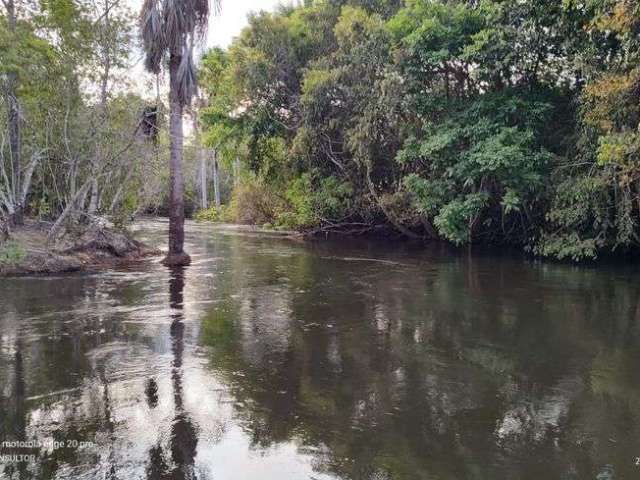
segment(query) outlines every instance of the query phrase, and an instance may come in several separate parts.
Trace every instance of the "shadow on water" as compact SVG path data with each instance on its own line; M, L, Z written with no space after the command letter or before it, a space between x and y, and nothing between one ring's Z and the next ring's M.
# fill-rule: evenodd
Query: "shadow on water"
M0 479L171 479L322 480L523 479L631 479L640 476L640 384L637 371L640 364L640 274L631 266L584 268L522 262L519 258L364 242L326 242L306 244L212 231L190 224L186 241L194 262L187 270L167 270L155 263L140 271L105 272L101 275L13 279L0 284L0 441L62 442L20 450L35 455L34 462L0 461ZM163 240L165 224L144 224L140 233L158 245ZM2 455L16 450L2 447Z

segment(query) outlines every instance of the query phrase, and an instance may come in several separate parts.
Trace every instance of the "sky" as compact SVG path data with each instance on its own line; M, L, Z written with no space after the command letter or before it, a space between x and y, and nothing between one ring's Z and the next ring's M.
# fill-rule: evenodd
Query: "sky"
M213 16L210 20L207 44L210 47L216 46L226 48L231 42L233 38L239 34L243 27L247 25L247 17L250 12L257 12L263 10L272 11L281 3L288 4L292 1L272 0L221 0L221 11L219 15Z
M274 11L279 4L293 4L297 0L221 0L221 9L218 15L211 15L207 35L206 47L217 47L226 48L248 23L248 16L251 12L268 11ZM144 97L149 98L155 97L155 77L144 71L142 56L139 52L127 76L130 80L129 87ZM125 0L133 12L138 12L144 0ZM166 88L166 83L163 78L161 89ZM196 54L196 59L202 51L202 46Z
M247 25L247 18L250 12L258 12L263 10L270 11L274 11L279 4L283 4L287 5L295 2L295 0L220 0L221 6L221 10L219 14L210 16L207 46L212 47L216 46L224 48L230 44L234 37L238 35L243 27ZM129 5L133 12L138 12L144 0L126 0L127 5Z

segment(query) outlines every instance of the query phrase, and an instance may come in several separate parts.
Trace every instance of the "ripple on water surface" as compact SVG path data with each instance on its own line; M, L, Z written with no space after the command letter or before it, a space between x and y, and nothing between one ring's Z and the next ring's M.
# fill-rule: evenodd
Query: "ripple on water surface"
M23 453L35 456L22 464L0 456L0 478L234 479L255 480L541 479L638 478L640 470L633 460L640 455L640 386L636 368L640 364L639 275L627 267L578 268L546 264L529 264L519 258L386 243L342 240L304 243L285 238L258 236L249 229L188 224L186 242L194 262L187 269L168 271L154 259L138 267L92 274L0 280L0 441L39 441L38 448L1 449L0 455ZM157 246L164 245L167 222L144 221L135 226L138 236Z

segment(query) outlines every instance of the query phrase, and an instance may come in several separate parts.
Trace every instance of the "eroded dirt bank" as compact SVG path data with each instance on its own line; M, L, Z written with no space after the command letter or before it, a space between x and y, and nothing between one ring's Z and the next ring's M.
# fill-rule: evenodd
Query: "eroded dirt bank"
M129 235L102 226L90 226L81 234L72 239L67 238L53 245L46 239L50 224L27 219L24 225L11 230L10 237L0 243L0 276L39 274L50 274L94 270L139 262L148 257L161 254L160 252L134 239Z

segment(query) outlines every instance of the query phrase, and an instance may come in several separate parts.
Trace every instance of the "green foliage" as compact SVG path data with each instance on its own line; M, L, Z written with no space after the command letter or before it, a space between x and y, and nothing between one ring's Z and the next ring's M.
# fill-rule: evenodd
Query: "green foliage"
M133 38L133 17L125 4L68 0L38 2L14 2L17 20L14 26L8 17L7 5L0 7L0 116L4 119L0 134L4 141L0 142L0 170L8 174L0 183L0 191L26 194L25 200L19 199L27 215L54 220L88 181L97 180L96 197L88 193L83 204L76 207L91 214L113 214L116 224L147 200L138 188L135 192L131 186L143 173L140 168L141 163L150 163L145 146L131 141L145 104L139 96L131 92L124 73L128 70ZM7 112L14 93L19 113L20 153L15 160L20 168L9 164L9 149L7 139ZM18 199L0 194L0 208L6 213ZM145 185L154 185L154 178L145 171Z
M25 256L26 252L24 248L18 243L14 241L10 240L0 245L0 265L11 265L19 263Z
M236 223L244 224L257 225L274 224L279 212L283 210L284 201L270 186L261 180L253 178L246 181L234 189L226 217L226 221L231 220Z
M488 199L488 194L484 193L468 194L464 199L457 199L446 204L440 211L434 220L435 225L443 237L455 244L460 245L468 242L471 238L474 225L478 220L482 211L486 206Z
M277 224L290 228L297 227L305 227L312 226L318 221L314 207L311 179L309 175L307 174L293 180L289 185L285 193L285 198L291 208L278 214Z
M632 0L605 0L583 4L550 0L482 0L478 2L429 0L408 0L401 6L395 2L339 1L310 3L254 16L238 40L226 51L212 51L205 60L209 73L203 84L213 103L204 115L211 144L227 145L255 175L236 197L236 209L256 212L261 202L269 205L268 212L244 216L291 228L307 228L344 222L389 223L404 233L440 238L459 245L471 242L512 243L540 255L576 259L596 257L602 250L631 249L638 245L640 130L639 7Z
M251 223L241 219L251 217L250 213L238 211L238 196L243 195L237 191L228 204L217 207L212 205L205 209L201 209L196 212L193 217L195 221L203 223L205 222L214 223ZM251 204L246 200L240 204L245 208L246 208Z
M534 251L542 255L578 260L597 257L600 252L627 250L637 247L640 241L638 223L640 193L637 184L640 173L640 71L637 66L640 61L640 42L637 35L640 30L640 8L636 2L625 0L610 0L592 3L591 17L584 20L584 28L590 34L583 47L591 77L580 94L582 134L577 139L574 155L558 168L553 184L554 188L544 227Z
M539 255L578 260L595 257L604 252L636 250L640 242L640 6L635 0L591 0L584 2L549 0L335 0L310 2L252 15L246 28L227 50L212 49L203 56L198 74L203 94L198 100L199 142L216 151L222 172L234 171L235 187L227 206L196 213L202 221L232 221L304 229L345 224L389 224L404 234L441 239L460 245L474 242L515 244ZM132 215L167 195L153 185L167 180L165 134L153 148L130 141L146 103L119 83L119 73L128 67L134 22L126 7L115 4L106 18L99 5L73 0L39 2L19 12L15 25L0 14L0 79L4 92L15 90L20 105L24 166L33 158L42 159L33 172L33 187L26 202L32 214L48 218L57 216L85 181L100 177L99 213L110 212L115 223L126 225ZM185 150L187 208L196 197L194 149ZM6 119L10 96L3 93L0 112ZM10 172L6 145L0 152L5 171ZM161 66L152 49L147 49L155 66ZM223 181L224 199L231 185Z
M211 223L220 221L221 217L221 209L217 208L214 206L210 206L209 208L203 209L198 210L194 215L194 220L198 222L211 222Z
M319 188L314 195L314 199L322 217L335 219L349 217L353 204L353 188L350 182L340 180L338 177L332 176L320 179Z
M440 234L457 244L472 241L477 231L489 231L492 235L498 226L502 232L509 231L515 240L526 237L529 226L520 224L522 209L534 210L544 187L543 180L547 175L553 157L541 144L537 137L551 110L551 105L533 100L524 100L518 92L506 91L459 103L459 111L451 109L439 123L428 123L423 128L422 142L415 137L409 138L398 155L398 162L421 166L407 179L406 186L415 196L415 208L422 214L434 219ZM472 216L475 220L462 229L460 218L470 216L470 210L475 210ZM484 202L473 201L474 209L470 207L470 194L473 198L484 197ZM443 220L454 217L458 219L452 222Z
M51 209L49 201L45 198L39 198L33 200L29 206L29 210L33 213L33 215L39 219L49 218L51 214Z
M341 181L335 177L315 178L311 173L306 173L292 180L286 190L284 209L278 213L276 224L283 227L300 229L309 228L319 224L328 219L338 219L348 217L352 202L352 189L350 184Z

